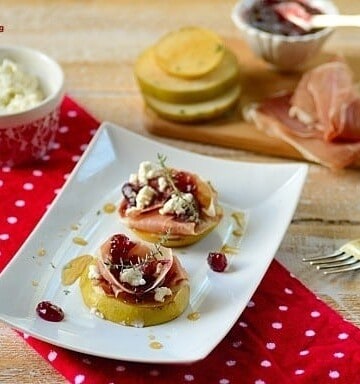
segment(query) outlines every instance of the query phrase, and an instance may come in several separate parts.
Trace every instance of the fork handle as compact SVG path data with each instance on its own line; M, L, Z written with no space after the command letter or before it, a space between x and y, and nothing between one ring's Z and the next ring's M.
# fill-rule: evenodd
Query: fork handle
M353 256L358 259L360 260L360 239L355 239L346 244L342 247L341 246L340 250L352 255Z

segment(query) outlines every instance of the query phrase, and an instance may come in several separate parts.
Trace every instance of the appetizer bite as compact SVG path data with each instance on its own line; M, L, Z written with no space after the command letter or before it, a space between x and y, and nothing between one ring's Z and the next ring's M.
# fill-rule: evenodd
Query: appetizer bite
M125 224L142 239L155 243L161 241L166 233L163 246L180 247L195 243L214 229L222 218L222 210L217 201L217 193L209 182L205 181L197 175L187 171L170 168L165 164L167 158L158 154L158 165L147 161L140 163L138 173L130 175L129 181L123 184L122 189L123 198L120 204L119 211L120 216Z
M159 244L152 244L131 240L123 234L114 234L100 248L100 255L96 258L92 258L80 276L80 287L83 299L92 312L100 317L113 322L129 326L142 327L164 323L178 317L187 307L189 300L189 286L187 274L176 257L172 254L172 250Z

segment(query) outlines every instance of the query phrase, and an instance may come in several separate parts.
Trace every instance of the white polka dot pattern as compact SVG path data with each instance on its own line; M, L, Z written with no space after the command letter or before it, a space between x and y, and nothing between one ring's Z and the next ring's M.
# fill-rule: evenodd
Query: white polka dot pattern
M276 348L276 344L272 342L268 342L267 344L266 342L266 348L270 350L274 350Z
M63 374L71 384L106 384L138 382L153 384L161 383L228 384L264 384L281 383L284 377L288 377L290 382L302 384L311 383L360 383L359 376L360 357L354 352L359 350L359 331L349 323L344 321L333 311L301 285L295 277L274 261L266 274L257 291L248 303L244 312L219 346L205 359L190 365L177 366L167 366L124 362L102 359L92 356L77 354L42 342L24 333L22 337ZM89 141L96 132L97 123L92 120L67 99L68 107L63 111L57 137L45 162L18 175L16 170L5 166L0 169L0 182L1 194L7 199L0 209L5 208L4 214L0 215L0 271L25 239L19 228L34 226L61 188L75 164L86 149ZM204 313L199 322L208 314Z
M74 384L81 384L85 382L85 376L81 374L77 375L76 375L74 380Z
M48 360L51 362L55 361L55 360L57 357L57 352L51 350L48 355Z

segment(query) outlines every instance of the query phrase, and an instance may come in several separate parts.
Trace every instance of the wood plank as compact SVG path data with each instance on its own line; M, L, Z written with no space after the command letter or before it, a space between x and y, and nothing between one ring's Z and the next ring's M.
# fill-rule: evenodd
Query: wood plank
M242 88L242 93L238 104L233 110L223 117L218 119L196 124L185 124L168 121L160 117L147 107L144 114L144 123L147 130L155 135L216 145L250 151L266 155L305 160L303 156L293 147L277 138L270 137L256 129L255 125L245 121L243 115L243 109L248 105L259 101L266 97L281 91L291 91L296 85L301 76L301 72L293 73L283 73L275 70L253 54L244 41L233 38L225 38L227 45L237 55L241 69L239 82ZM360 78L360 58L353 53L346 56L347 61L354 72L356 79ZM308 68L330 59L334 55L328 52L324 52L310 64ZM355 166L360 166L360 160Z

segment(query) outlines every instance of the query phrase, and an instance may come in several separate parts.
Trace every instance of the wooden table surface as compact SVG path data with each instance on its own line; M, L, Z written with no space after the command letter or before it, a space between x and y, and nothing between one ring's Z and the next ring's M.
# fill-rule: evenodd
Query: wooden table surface
M0 0L1 11L0 24L4 26L4 32L0 33L0 44L19 44L31 46L44 51L59 61L65 71L67 92L84 106L100 121L109 120L136 132L150 136L144 127L141 116L142 104L138 89L133 77L133 63L139 53L168 31L186 25L199 25L213 29L223 36L232 38L239 35L229 17L234 0L182 0L167 2L156 0L106 0L100 1L72 0L63 1ZM304 255L327 253L349 239L360 237L360 171L348 170L335 173L317 165L310 165L309 174L296 212L276 257L307 286L332 307L353 323L360 326L360 302L359 298L360 274L354 273L325 277L300 261ZM5 324L0 323L0 383L64 383L65 379L56 372L28 346ZM200 144L157 138L174 146L209 155L236 160L259 161L284 161L248 152ZM359 49L360 29L336 30L324 48L330 52L354 52ZM342 12L360 13L360 3L349 0L337 0L336 4Z

